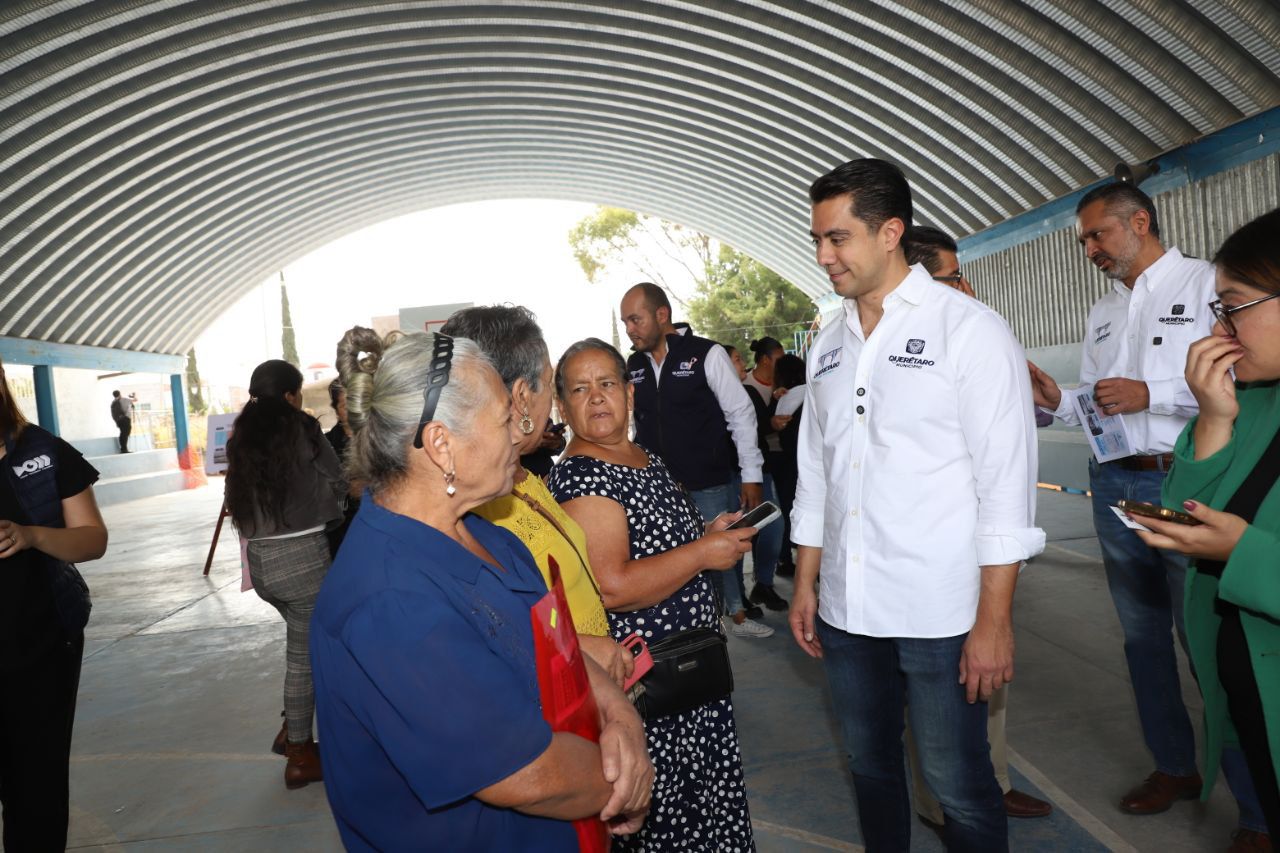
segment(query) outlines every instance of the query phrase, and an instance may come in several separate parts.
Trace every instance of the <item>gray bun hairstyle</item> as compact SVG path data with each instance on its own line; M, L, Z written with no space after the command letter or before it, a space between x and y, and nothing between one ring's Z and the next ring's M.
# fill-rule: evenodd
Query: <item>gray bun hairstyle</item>
M399 480L407 473L409 456L422 412L434 342L432 334L394 332L383 338L371 329L357 326L345 333L337 349L337 367L347 395L348 422L354 434L344 462L349 480L363 482L376 494ZM455 338L448 384L441 390L433 418L458 434L468 433L475 414L488 400L489 393L484 384L485 373L494 371L491 363L475 343L465 338Z

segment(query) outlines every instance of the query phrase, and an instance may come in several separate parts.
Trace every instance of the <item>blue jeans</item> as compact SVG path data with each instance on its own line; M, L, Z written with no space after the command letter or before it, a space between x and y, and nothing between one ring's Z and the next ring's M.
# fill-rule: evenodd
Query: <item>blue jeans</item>
M733 483L726 484L690 491L690 495L706 522L711 522L721 513L736 511L739 501L738 490ZM734 569L729 571L711 570L708 575L727 613L732 615L745 608L740 588L741 562ZM736 570L738 577L732 574Z
M1001 790L994 775L987 737L987 704L966 702L964 685L957 683L958 663L967 634L942 639L876 638L842 632L817 619L816 630L824 651L824 666L848 751L862 831L867 853L906 853L910 848L911 807L904 762L904 703L917 741L925 781L941 805L946 819L943 832L947 850L995 853L1008 850L1006 816Z
M1184 587L1188 558L1178 553L1149 547L1119 521L1109 507L1122 499L1160 504L1164 471L1128 471L1113 463L1101 464L1091 459L1090 470L1094 522L1101 548L1107 581L1124 635L1124 648L1144 739L1159 771L1180 777L1197 773L1195 737L1183 700L1173 635L1175 628L1185 653L1187 646L1184 622ZM1241 809L1240 826L1266 832L1266 823L1242 754L1237 748L1224 748L1222 763L1224 776Z
M777 565L782 549L784 525L781 518L762 529L753 540L752 546L753 566L755 582L772 586ZM773 477L768 473L763 473L762 500L779 505ZM740 508L739 496L742 482L740 476L736 474L732 483L735 496L734 510ZM741 588L743 580L743 564L740 560L735 569ZM744 586L741 595L747 596Z

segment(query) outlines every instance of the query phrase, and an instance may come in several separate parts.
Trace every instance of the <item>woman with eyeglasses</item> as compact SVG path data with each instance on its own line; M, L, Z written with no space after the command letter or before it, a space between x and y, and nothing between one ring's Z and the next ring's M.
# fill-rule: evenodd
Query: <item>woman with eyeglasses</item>
M317 601L311 637L319 725L324 733L325 791L347 850L577 850L574 820L598 817L619 833L638 828L647 810L652 772L636 711L604 671L587 661L587 676L603 723L598 744L572 733L553 731L542 714L531 609L547 595L547 586L520 539L475 514L472 510L511 490L521 432L503 381L476 344L467 339L415 333L382 340L368 328L348 331L337 352L353 436L345 464L352 479L367 484L367 492Z
M1195 558L1186 580L1185 616L1188 640L1205 705L1205 798L1212 788L1223 743L1239 739L1273 839L1280 833L1280 794L1275 771L1280 764L1280 485L1280 299L1280 208L1245 225L1226 240L1215 257L1218 299L1210 306L1217 319L1212 335L1191 345L1185 377L1199 404L1199 416L1189 423L1176 444L1175 461L1162 490L1165 505L1188 513L1199 523L1185 524L1139 518L1152 531L1138 533L1152 547L1176 549Z

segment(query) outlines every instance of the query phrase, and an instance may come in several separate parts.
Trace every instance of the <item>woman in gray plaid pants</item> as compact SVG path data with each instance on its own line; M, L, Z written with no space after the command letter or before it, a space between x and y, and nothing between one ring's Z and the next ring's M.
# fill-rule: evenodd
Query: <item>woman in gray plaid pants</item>
M309 625L315 601L331 561L325 530L340 523L346 487L338 460L314 418L301 411L302 373L290 363L272 359L256 367L250 380L250 400L237 418L227 448L229 466L225 486L225 502L238 531L248 539L248 560L251 580L258 595L279 611L286 621L285 727L273 748L286 754L285 784L290 789L323 779L319 754L312 736L314 698L309 651Z

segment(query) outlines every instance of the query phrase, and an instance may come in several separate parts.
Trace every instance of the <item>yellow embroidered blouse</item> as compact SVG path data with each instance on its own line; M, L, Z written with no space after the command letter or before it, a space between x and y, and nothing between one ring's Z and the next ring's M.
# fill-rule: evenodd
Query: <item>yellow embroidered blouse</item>
M570 610L577 633L594 636L609 636L608 620L590 568L585 562L587 551L584 532L578 524L564 512L538 476L527 471L524 480L516 485L513 494L497 498L476 509L477 514L516 535L529 549L546 581L550 582L547 555L554 557L560 569ZM517 495L525 495L553 518L572 539L572 545L549 520Z

